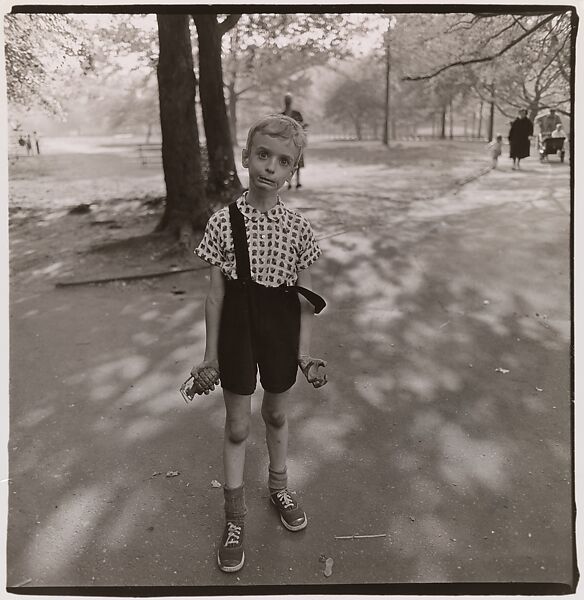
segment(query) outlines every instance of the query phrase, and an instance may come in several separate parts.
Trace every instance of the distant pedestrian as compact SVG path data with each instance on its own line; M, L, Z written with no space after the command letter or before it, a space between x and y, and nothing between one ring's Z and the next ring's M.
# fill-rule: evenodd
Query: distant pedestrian
M302 126L294 119L281 115L268 115L254 124L248 135L246 148L242 152L242 164L249 172L249 189L235 202L212 215L208 222L203 239L194 252L211 265L210 286L205 305L206 341L204 360L193 367L190 378L180 390L189 400L196 393L208 393L221 381L226 412L223 447L225 526L217 554L218 567L225 572L235 572L243 567L245 517L247 512L244 490L245 448L250 426L251 396L255 389L258 368L264 392L261 413L266 429L266 439L269 457L268 476L269 498L286 530L299 531L307 526L306 514L288 487L287 468L288 427L286 411L291 398L289 392L296 380L298 368L315 388L326 384L325 361L311 356L309 346L313 318L325 305L324 300L311 291L310 266L322 255L308 220L282 203L277 191L294 176L306 139Z
M490 154L492 161L492 167L493 169L497 168L498 159L502 153L503 143L503 139L502 135L498 134L495 139L489 143L489 148Z
M290 117L300 123L305 131L308 125L304 123L303 115L298 111L292 108L293 97L291 93L288 93L284 96L285 108L282 114ZM300 158L296 172L296 188L302 187L300 180L300 170L305 167L304 158L304 151ZM291 180L288 183L288 189L291 189Z
M39 137L36 131L33 131L33 141L36 151L37 155L41 155L40 154Z
M28 134L26 140L26 145L27 155L30 156L32 151L32 147L31 138L30 134Z
M513 169L520 169L520 159L530 156L530 138L533 134L533 123L527 116L527 110L521 109L518 117L513 122L510 129L508 138L510 146L510 157L513 161Z

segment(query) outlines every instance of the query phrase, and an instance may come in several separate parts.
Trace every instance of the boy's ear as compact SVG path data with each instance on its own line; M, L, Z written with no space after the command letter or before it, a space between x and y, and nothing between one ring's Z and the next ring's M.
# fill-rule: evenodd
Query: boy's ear
M249 158L249 154L246 148L245 148L243 149L242 150L242 166L245 168L249 167L248 166Z

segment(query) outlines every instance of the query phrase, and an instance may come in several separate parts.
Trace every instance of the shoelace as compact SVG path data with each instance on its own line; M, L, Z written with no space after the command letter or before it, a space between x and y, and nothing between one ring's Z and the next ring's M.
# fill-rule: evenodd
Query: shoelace
M289 493L286 489L281 491L277 492L276 496L286 510L288 508L294 507L294 502Z
M225 543L225 547L226 546L231 544L236 545L239 543L239 539L241 534L241 526L238 526L231 522L228 522L228 532L227 539Z

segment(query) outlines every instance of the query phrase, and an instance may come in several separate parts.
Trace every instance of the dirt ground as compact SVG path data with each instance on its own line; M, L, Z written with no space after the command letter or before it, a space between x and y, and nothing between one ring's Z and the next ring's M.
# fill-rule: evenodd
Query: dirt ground
M149 235L159 218L164 185L160 167L141 167L133 157L120 152L57 153L17 160L10 169L10 466L7 586L204 586L317 585L362 584L481 582L573 583L571 438L570 165L527 159L521 171L511 171L508 159L490 172L484 145L470 142L412 142L395 143L389 151L377 143L323 142L310 146L301 190L285 192L283 200L309 217L325 254L315 266L315 287L330 303L315 325L313 351L329 360L329 384L317 392L299 379L290 409L290 478L309 515L309 528L295 535L284 530L266 502L267 459L256 392L246 467L249 512L245 569L230 577L215 566L215 549L222 526L222 491L211 484L222 479L221 452L223 406L219 390L186 406L177 389L204 348L203 304L209 275L203 263L165 254L164 240ZM96 285L55 288L55 283L189 267L198 267L194 272ZM68 209L82 202L92 204L88 214L68 215ZM322 556L334 558L333 576L323 576ZM335 539L356 534L384 536L375 538Z

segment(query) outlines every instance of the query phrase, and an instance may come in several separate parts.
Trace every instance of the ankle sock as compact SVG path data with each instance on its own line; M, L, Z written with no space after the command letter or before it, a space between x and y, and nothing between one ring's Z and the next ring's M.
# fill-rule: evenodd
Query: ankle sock
M280 472L276 471L269 467L268 485L270 493L273 493L287 488L288 479L287 476L287 468Z
M225 515L227 520L240 520L244 519L247 513L247 508L245 502L245 496L244 487L243 485L239 487L231 489L224 487Z

